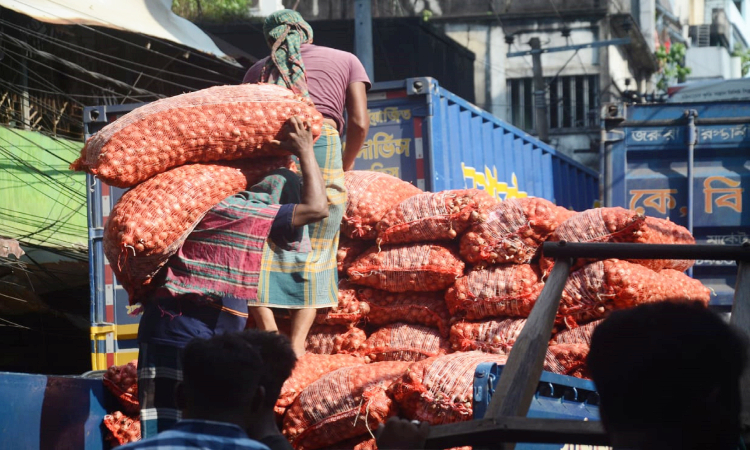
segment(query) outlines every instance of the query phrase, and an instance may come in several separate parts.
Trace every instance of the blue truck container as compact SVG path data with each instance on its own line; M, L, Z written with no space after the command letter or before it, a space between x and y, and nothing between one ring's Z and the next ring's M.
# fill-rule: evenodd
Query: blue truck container
M562 206L580 211L594 207L599 198L598 174L576 162L526 133L444 89L433 78L411 78L399 81L376 83L368 94L370 129L365 147L356 161L355 169L382 171L411 182L422 189L432 191L470 187L485 189L500 199L529 196L542 197Z
M603 165L604 203L608 206L620 206L638 211L650 216L666 218L689 229L700 244L734 245L750 242L750 211L742 206L748 206L750 181L750 102L714 102L709 103L632 105L614 104L603 107ZM720 310L730 310L733 299L737 268L735 261L697 261L692 274L712 290L711 305Z
M0 410L0 441L3 449L52 450L62 449L102 450L110 448L109 444L105 442L105 429L102 422L106 412L119 409L116 398L106 391L100 378L92 379L81 377L50 376L0 372L0 402L3 406Z
M440 87L436 80L429 78L414 78L392 82L376 83L368 94L370 128L366 144L355 163L357 170L374 170L392 174L425 190L435 191L469 187L484 189L500 199L530 196L542 197L569 208L583 210L593 207L598 198L598 177L596 173L563 155L531 136ZM110 210L125 190L110 187L89 176L88 204L91 299L91 336L92 368L101 370L112 364L124 364L137 357L137 335L138 317L131 314L126 293L115 279L102 251L102 231ZM84 111L86 138L140 104L87 107Z
M599 409L599 397L592 381L543 371L534 397L527 414L528 418L580 420L596 421L600 420ZM485 415L504 367L492 362L478 364L474 375L472 405L474 420L482 419ZM555 450L576 448L565 444L542 444L520 443L515 447L519 450ZM596 447L585 447L592 449Z

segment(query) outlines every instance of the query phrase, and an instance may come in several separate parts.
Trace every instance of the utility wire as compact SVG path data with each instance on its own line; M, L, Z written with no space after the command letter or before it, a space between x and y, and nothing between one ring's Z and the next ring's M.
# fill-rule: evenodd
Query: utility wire
M15 239L27 246L33 245L32 243L21 236L29 233L29 229L16 226L9 224L2 224L2 230L7 236ZM80 243L69 240L57 235L56 233L51 233L54 237L54 242L49 244L52 245L64 246L69 248L82 247ZM37 244L38 248L67 257L71 257L70 255L51 250L52 247ZM86 235L86 231L82 233L63 233L69 237L76 237L80 238ZM29 225L39 228L45 225L43 224L39 225ZM85 260L85 258L75 256L75 259Z
M75 80L90 86L113 94L117 94L117 92L111 89L103 87L74 76L67 72L60 70L48 65L42 63L33 59L26 59L33 63L53 71L61 74L68 78ZM6 48L4 51L6 52L6 56L8 56L8 53L15 55L21 58L27 58L26 56L10 50ZM165 97L157 94L153 94L154 97L161 98ZM79 103L81 102L76 102L82 106L84 105Z
M225 64L234 67L238 67L230 62L222 59L217 56L210 57L204 55L202 51L198 50L195 52L191 51L191 54L195 54L196 56L209 62L220 61ZM88 16L104 23L110 24L112 28L118 28L115 24L105 21L100 18L79 10L72 8L66 4L57 2L53 0L46 0L51 2ZM164 39L153 36L149 36L142 33L136 33L154 39L169 47L184 53L185 50L175 45ZM186 45L184 46L190 48L190 47Z
M18 211L12 209L2 208L4 217L13 221L13 224L28 227L40 228L46 225L37 218L40 216L32 216L35 218L25 217L26 213ZM81 226L77 226L68 222L64 224L60 227L59 232L65 235L82 237L87 235L87 227ZM25 232L28 230L13 225L12 228Z
M113 84L123 89L131 89L137 93L146 94L151 94L158 98L163 98L166 96L132 86L126 83L96 72L90 71L76 64L52 54L38 49L20 40L4 34L5 38L22 48L28 51L36 54L44 58L58 63L82 73L86 74L95 79ZM31 60L38 64L45 66L37 61ZM20 57L25 56L13 53Z
M4 217L12 221L15 225L20 225L39 228L46 224L38 219L42 216L32 215L28 213L6 208L0 208ZM66 235L73 236L85 236L87 233L87 227L82 225L78 226L74 224L66 223L60 227L59 232ZM20 231L26 232L28 230L15 226L11 225L11 227Z
M553 76L547 84L547 88L549 88L558 78L560 74L567 66L578 53L580 49L576 49L574 53L573 54L557 72L554 77Z
M78 211L77 211L67 205L62 205L64 204L58 202L50 196L45 192L28 183L16 175L11 171L5 169L5 172L22 183L33 189L45 197L52 201L61 205L65 208L76 211L78 213L84 215ZM4 153L12 159L14 157L12 153L0 146L0 152Z
M21 147L12 143L4 138L0 137L0 141L4 142L8 145L24 153L41 165L45 165L60 175L65 177L72 182L79 183L70 173L63 172L26 151ZM68 186L50 175L43 172L38 168L26 162L20 158L16 158L29 168L44 176L54 183L58 183L62 187L68 188ZM40 149L64 162L66 161L53 153L53 152L38 145L34 144L33 147ZM85 198L85 195L71 189L73 195Z
M27 246L31 245L32 243L21 236L29 233L29 228L23 228L9 224L2 224L2 230L7 236L15 239ZM82 243L69 240L57 235L57 233L50 233L55 238L48 245L64 246L68 248L83 247ZM51 251L62 256L70 257L70 255L65 255L51 250L53 247L38 244L38 247L47 251ZM64 233L65 236L81 238L86 235L86 231L81 233ZM31 226L41 227L41 225L28 225ZM76 257L75 259L86 259Z
M33 165L18 157L12 152L1 146L0 147L0 151L4 152L10 159L28 170L29 174L33 176L41 185L48 185L52 184L56 186L60 193L67 192L67 196L70 198L74 198L78 197L80 199L85 196L68 185L43 172ZM7 142L4 138L0 140ZM75 181L71 176L71 181ZM12 146L17 149L19 147Z
M32 36L51 43L96 60L115 65L109 61L94 57L93 55L97 55L119 61L149 70L156 70L153 66L148 65L129 60L105 53L101 52L76 44L51 36L46 35L12 23L4 20L0 18L0 23ZM167 74L192 80L215 84L222 84L221 82L179 73L178 72L164 71Z
M70 166L72 162L55 153L50 150L43 147L25 136L19 132L10 127L4 127L9 131L30 144L35 147L38 147L66 164ZM51 136L46 136L49 138L69 150L75 153L80 153L81 148L70 142L66 142L65 140L57 139ZM50 108L45 105L40 105L41 107L46 108L50 111L57 113L54 109ZM25 126L31 127L31 124L23 121L24 120L18 120Z
M125 39L117 37L83 24L77 23L28 4L20 0L15 0L19 3L42 12L56 17L67 22L71 25L78 26L122 43L165 57L170 57L170 56L152 49L141 46ZM181 63L200 69L213 74L218 75L230 80L234 83L237 81L227 75L189 62L184 60L180 60ZM147 38L155 40L165 45L176 49L184 54L185 50L169 43L162 39L140 33L132 33L138 34ZM198 56L213 62L220 61L235 68L235 66L219 58L213 59L207 57L203 57L200 53L194 53ZM47 0L70 9L68 6L49 0ZM93 17L100 21L99 18L89 15L89 17ZM116 28L113 24L109 24ZM76 11L83 14L81 11Z
M44 104L45 103L30 102L30 106L40 109L49 113L54 116L59 116L58 126L68 124L80 127L84 126L81 120L77 120L71 115L65 112L61 113L53 108ZM23 91L19 89L9 86L0 82L0 87L9 90L7 91L21 96L23 95ZM14 117L14 119L30 129L31 129L40 125L35 125L30 122L25 122L21 117ZM80 149L72 147L65 142L64 147L73 150L80 151ZM57 141L58 139L53 136L48 132L45 136ZM11 105L8 109L15 112Z
M149 78L154 78L168 84L174 85L174 86L193 91L197 89L193 87L161 79L152 75L146 74L137 70L133 69L114 63L101 59L89 54L84 53L80 51L68 49L73 52L87 56L95 60L108 64L117 68L123 70L133 73L142 75ZM22 41L11 37L7 35L4 35L17 44ZM130 89L136 90L140 88L134 87ZM34 47L26 43L25 44L34 49ZM42 52L42 50L36 49L37 52ZM61 46L62 45L54 43L54 45ZM149 95L148 93L143 95Z
M13 67L2 60L0 60L0 64L4 65L5 67L22 76L28 76L31 80L33 76L34 81L38 82L41 84L46 85L54 89L58 90L57 94L67 98L83 108L84 104L71 97L49 81L39 76L35 73L33 71L27 74L23 74L19 69ZM3 55L7 58L20 65L23 63L14 58L9 54Z
M42 89L28 87L24 87L24 90L42 93L43 94L58 95L62 93L53 91ZM107 97L100 95L82 94L69 93L66 94L75 97L97 99L102 99ZM140 98L144 97L151 98L154 96L152 95L129 95L126 97L136 98ZM13 83L4 82L3 80L0 80L0 83L3 83L15 86L20 86ZM120 97L125 97L125 95L117 95Z
M73 213L69 213L66 217L59 217L48 225L40 228L34 232L25 235L20 237L19 240L24 240L29 238L43 233L49 230L49 234L43 239L37 238L41 244L48 242L52 237L58 233L61 226L67 224L72 219ZM86 201L82 203L78 205L78 211L86 205ZM50 214L53 212L50 210Z

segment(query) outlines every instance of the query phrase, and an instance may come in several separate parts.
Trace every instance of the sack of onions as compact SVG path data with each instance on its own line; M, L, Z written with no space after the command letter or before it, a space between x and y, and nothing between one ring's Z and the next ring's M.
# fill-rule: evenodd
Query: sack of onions
M362 255L351 265L347 271L351 281L356 284L365 285L392 292L420 291L419 292L444 290L463 274L465 265L454 251L447 247L435 244L402 245L384 246L381 251L376 247L371 248Z
M478 350L489 353L504 354L509 354L512 347L526 323L526 319L491 319L478 322L470 322L464 321L453 324L450 333L450 340L453 351L467 351Z
M464 189L462 190L450 190L433 193L427 192L410 197L397 205L383 217L377 225L378 235L377 241L382 244L390 244L414 242L441 241L452 240L462 233L471 225L486 219L482 208L497 203L486 191L475 189Z
M348 237L366 240L374 240L377 235L376 225L385 215L389 211L404 200L415 195L422 193L420 189L406 182L385 173L366 171L346 171L345 176L345 185L347 192L347 203L341 226L341 234Z
M342 325L313 325L310 330L307 336L305 346L307 352L318 354L354 354L366 339L366 334L362 329L354 327L349 327Z
M668 220L643 216L633 211L618 207L590 209L576 214L561 224L548 239L552 241L583 242L614 242L660 244L695 244L695 239L687 229ZM667 268L685 272L695 261L685 260L658 259L630 261L658 271ZM553 265L553 260L549 258L542 258L539 263L545 273L549 273ZM592 260L579 259L575 269Z
M459 278L453 287L448 289L445 299L449 310L452 314L472 320L494 317L528 317L536 300L544 287L539 269L535 266L527 264L503 264L484 268L476 268L470 271L467 276Z
M606 317L609 311L630 308L646 303L665 301L681 302L698 301L707 306L710 300L710 292L700 281L690 278L684 273L671 270L656 272L642 265L614 259L593 262L569 275L564 288L558 313L558 321L563 322L570 328Z
M461 239L460 248L461 255L467 262L477 265L504 263L529 263L536 257L539 247L558 225L575 213L541 198L527 197L528 198L511 199L498 203L486 212L486 220L471 227Z
M117 398L125 411L132 414L138 414L140 410L140 406L138 398L137 359L119 367L114 365L108 368L103 377L103 383L108 390Z
M369 363L381 361L418 361L430 357L448 353L450 349L448 340L441 337L437 329L405 323L394 323L381 328L368 337L357 352Z
M305 388L289 408L284 420L282 431L296 450L313 450L326 447L377 429L379 425L397 413L397 405L385 393L390 384L407 370L409 363L403 362L379 362L367 365L346 367L327 374Z
M289 157L275 157L250 162L219 164L194 164L181 166L155 176L123 194L112 210L105 226L103 241L104 252L118 280L128 293L132 303L149 290L151 281L156 274L179 249L190 233L210 209L226 198L250 186L273 170L282 167L293 167Z
M84 170L96 176L109 185L119 187L131 187L167 170L187 163L208 162L264 156L289 154L270 144L272 139L279 139L283 125L291 116L298 116L311 121L314 138L320 135L323 119L310 100L295 94L290 90L276 85L242 84L241 85L217 86L156 101L135 109L102 129L88 140L81 152L81 157L70 166L74 170Z

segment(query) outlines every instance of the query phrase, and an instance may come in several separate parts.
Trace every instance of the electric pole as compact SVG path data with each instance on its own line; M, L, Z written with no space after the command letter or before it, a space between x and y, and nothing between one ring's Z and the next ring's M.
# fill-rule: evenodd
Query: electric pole
M600 41L584 44L571 45L542 49L540 39L535 37L529 40L530 50L526 51L510 52L506 54L506 58L532 55L535 115L536 127L539 139L545 143L549 143L549 130L548 115L546 99L546 87L543 76L541 57L542 53L569 51L590 48L596 48L606 46L615 46L626 45L630 43L630 38L625 38ZM506 42L512 42L512 36L511 40Z
M355 0L355 43L354 47L356 55L362 63L371 82L374 82L374 68L373 57L371 0Z
M534 101L536 125L536 129L539 138L542 142L549 143L548 109L546 99L546 86L544 80L541 59L541 43L539 38L535 37L530 39L529 44L532 50L533 77L534 93Z

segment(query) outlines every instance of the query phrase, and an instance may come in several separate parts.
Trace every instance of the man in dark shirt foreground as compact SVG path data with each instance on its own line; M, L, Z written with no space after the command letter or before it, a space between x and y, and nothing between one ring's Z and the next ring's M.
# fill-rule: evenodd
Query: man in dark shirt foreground
M745 338L702 304L654 303L627 310L613 312L593 333L587 363L600 396L600 412L602 421L615 449L660 450L736 449L740 444L740 377L747 363Z
M176 402L182 413L182 419L169 430L161 432L151 438L123 446L122 450L146 450L168 448L174 450L291 450L290 444L284 439L274 421L273 407L285 380L289 377L296 361L296 357L287 338L281 335L254 330L249 330L239 333L227 333L207 339L194 339L185 347L183 357L183 381L178 384L175 392Z

